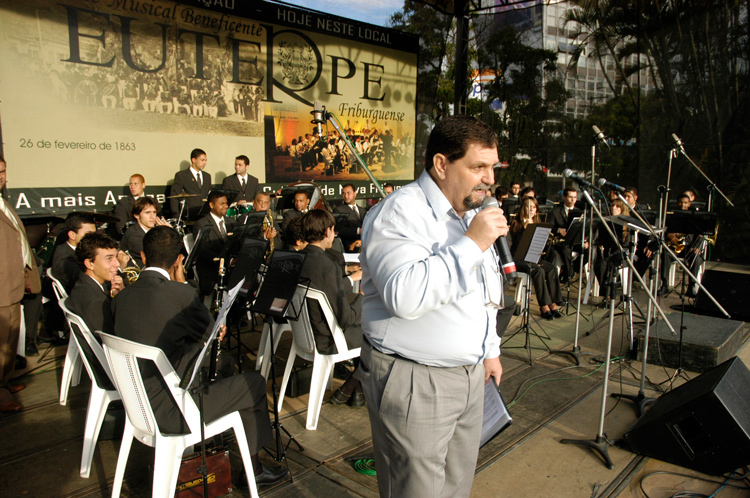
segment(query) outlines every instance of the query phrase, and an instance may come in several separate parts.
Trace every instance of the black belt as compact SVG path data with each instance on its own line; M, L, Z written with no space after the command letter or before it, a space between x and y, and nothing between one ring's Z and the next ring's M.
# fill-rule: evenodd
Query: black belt
M368 344L374 350L383 355L394 358L394 359L398 359L417 364L422 365L422 364L411 359L405 357L397 353L387 353L372 345L372 344L364 333L362 336L364 342Z

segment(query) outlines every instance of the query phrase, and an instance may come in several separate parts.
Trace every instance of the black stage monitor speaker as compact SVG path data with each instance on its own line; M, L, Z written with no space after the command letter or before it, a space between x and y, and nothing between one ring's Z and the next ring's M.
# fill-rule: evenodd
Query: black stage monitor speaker
M702 277L701 283L735 320L750 317L750 274L713 270L707 270ZM695 305L697 309L714 314L720 313L718 309L702 290L699 290Z
M750 372L740 359L734 357L657 399L639 420L629 429L624 438L630 449L634 452L708 474L720 475L750 464Z

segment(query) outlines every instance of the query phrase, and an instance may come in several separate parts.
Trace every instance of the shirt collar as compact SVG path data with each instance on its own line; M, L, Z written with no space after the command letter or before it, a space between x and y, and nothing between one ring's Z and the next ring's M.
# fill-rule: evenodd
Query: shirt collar
M91 278L92 281L96 283L96 285L100 287L104 293L105 290L102 284L100 283L93 277L91 275L85 274L87 277Z
M446 215L450 215L456 218L460 218L455 211L445 195L430 175L425 169L417 181L418 184L423 191L428 202L433 211L436 220L440 219Z
M168 280L171 280L169 274L165 269L157 267L147 267L142 271L152 271L156 272L160 274Z
M218 227L219 225L223 218L216 216L213 212L209 212L210 215L214 221L214 222Z

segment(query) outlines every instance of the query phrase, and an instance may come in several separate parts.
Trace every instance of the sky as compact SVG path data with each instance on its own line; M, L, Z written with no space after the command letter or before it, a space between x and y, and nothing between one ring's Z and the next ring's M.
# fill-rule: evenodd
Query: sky
M401 10L404 4L404 0L284 0L289 4L316 10L346 18L353 19L381 26L388 26L391 14Z

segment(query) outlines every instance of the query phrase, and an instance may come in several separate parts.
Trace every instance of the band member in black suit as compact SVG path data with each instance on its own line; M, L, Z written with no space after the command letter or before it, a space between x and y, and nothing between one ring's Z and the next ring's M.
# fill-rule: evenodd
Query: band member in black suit
M138 268L142 268L143 264L141 257L142 245L143 238L148 231L156 226L171 226L164 218L157 215L159 208L159 204L154 198L147 196L143 196L134 203L133 210L133 215L136 221L125 233L120 244L120 250L118 253L118 259L123 267L136 265Z
M86 235L76 247L76 256L83 273L80 276L69 296L67 306L70 311L81 317L91 331L103 331L107 333L114 333L114 326L111 308L111 299L124 288L123 280L118 271L120 267L117 257L118 245L116 241L104 235L97 233L92 233Z
M342 195L344 203L333 210L334 213L343 213L347 214L347 218L343 221L336 224L336 230L344 245L346 252L358 252L361 245L361 232L362 222L367 210L356 205L356 190L353 184L345 184L342 189Z
M275 241L281 242L280 234L282 231L276 219L275 213L272 211L269 213L270 205L270 195L264 192L259 192L256 196L253 203L253 212L262 213L268 213L272 220L272 224L262 230L257 234L258 238L265 240L270 240L275 239ZM241 223L245 223L247 219L242 219Z
M195 289L186 283L183 271L182 238L176 231L168 227L157 227L144 236L143 249L146 267L141 273L138 280L119 293L111 303L115 321L115 335L150 346L155 346L163 351L181 378L189 377L195 357L207 340L214 323ZM270 469L260 465L257 454L272 438L266 395L266 380L255 372L247 372L217 380L210 384L204 396L204 417L208 423L238 409L242 419L256 474L256 482L268 485L286 476L286 468ZM162 431L168 433L179 433L187 431L184 422L168 391L163 388L153 366L142 368L146 388L152 401L155 416ZM219 333L223 339L226 328Z
M198 256L196 270L200 285L200 291L203 296L210 295L219 279L219 261L215 261L220 255L222 249L228 238L228 234L234 231L237 224L235 220L226 216L228 202L226 194L221 191L212 191L208 196L208 201L210 212L194 224L193 230L196 237L201 229L205 229Z
M553 246L555 252L560 254L563 262L560 279L564 282L570 280L575 272L573 262L573 258L572 254L574 249L581 252L580 237L580 231L578 235L572 234L568 234L567 230L575 216L574 210L577 199L577 191L571 187L566 187L563 191L563 203L554 206L551 213L553 226L552 233L554 236L563 239Z
M238 193L233 200L239 204L244 204L253 201L257 193L258 187L258 179L247 172L249 164L249 158L244 155L236 156L235 163L235 169L236 173L225 178L222 183L222 190L230 190Z
M302 217L302 232L308 244L304 251L307 255L300 277L310 279L310 287L325 293L338 322L344 333L348 347L353 349L362 345L362 329L361 325L362 297L361 291L350 302L351 281L342 275L341 267L334 262L325 252L331 248L335 235L334 229L335 221L333 217L328 211L317 209L309 212ZM325 354L332 354L337 352L330 330L318 303L309 303L308 310L318 352ZM330 400L336 405L347 402L353 406L364 406L364 400L359 381L359 370L355 371L342 387L335 392ZM354 278L361 280L361 269Z
M294 208L286 211L283 215L283 219L281 227L283 232L285 232L289 223L294 219L301 217L308 211L310 200L306 191L297 191L294 196Z
M94 218L90 215L81 213L72 213L67 216L63 228L58 238L58 244L54 251L51 266L52 275L59 280L67 293L69 294L78 278L80 273L80 269L75 253L76 246L82 240L85 235L96 231L96 226Z
M122 236L125 225L129 222L134 220L132 213L133 205L137 199L145 195L144 191L146 186L144 177L139 174L133 174L129 180L129 194L119 199L114 209L113 214L119 219L116 223L116 235L118 239Z
M186 201L185 205L188 210L187 218L193 220L197 218L204 201L211 189L211 175L204 171L207 163L207 157L205 152L200 149L194 149L191 153L191 164L190 168L180 171L175 174L174 181L170 191L170 196L174 196L182 193L196 195L193 197L186 197L184 200ZM178 215L180 211L180 199L172 198L170 201L170 209L174 216Z

